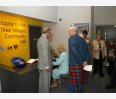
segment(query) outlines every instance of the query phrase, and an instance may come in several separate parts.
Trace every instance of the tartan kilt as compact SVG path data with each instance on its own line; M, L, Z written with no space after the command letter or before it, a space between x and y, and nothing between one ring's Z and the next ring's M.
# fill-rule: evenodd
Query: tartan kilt
M88 74L87 76L88 72L87 74L83 69L83 66L69 66L69 84L75 85L80 84L84 84L88 77Z

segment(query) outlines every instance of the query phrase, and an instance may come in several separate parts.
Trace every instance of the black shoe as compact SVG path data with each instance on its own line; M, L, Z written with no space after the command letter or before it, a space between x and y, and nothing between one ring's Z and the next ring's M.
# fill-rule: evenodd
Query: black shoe
M110 84L106 86L106 89L110 89L115 88L115 85L111 84Z

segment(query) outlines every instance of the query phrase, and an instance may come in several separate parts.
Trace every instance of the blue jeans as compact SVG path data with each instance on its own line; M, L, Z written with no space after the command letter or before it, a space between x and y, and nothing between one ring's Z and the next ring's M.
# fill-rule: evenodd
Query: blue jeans
M69 91L70 93L74 93L75 92L75 88L76 88L78 93L82 93L84 90L84 85L83 84L79 84L75 85L70 84L69 87Z

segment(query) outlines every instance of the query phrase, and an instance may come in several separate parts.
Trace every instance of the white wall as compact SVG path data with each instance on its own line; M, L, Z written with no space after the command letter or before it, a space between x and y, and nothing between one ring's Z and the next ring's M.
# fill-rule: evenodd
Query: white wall
M57 7L53 6L17 6L19 7L15 6L0 6L0 11L4 11L12 13L26 16L35 18L47 21L53 22L57 22L57 15L58 11Z
M94 28L93 26L94 30L93 37L94 39L96 35L95 36L96 32L95 34L96 30L96 25L111 25L116 24L116 6L95 6L94 9L94 16L93 14L94 22Z
M46 27L47 26L52 28L53 34L53 39L52 44L55 46L59 44L60 43L64 44L67 50L68 46L68 39L69 37L68 32L68 28L69 28L71 24L76 23L86 23L86 22L90 24L89 26L91 26L91 7L81 7L83 6L79 7L75 6L76 7L72 6L74 7L68 6L70 7L66 6L60 7L59 5L58 10L58 19L61 18L62 20L63 21L59 21L59 19L57 24L47 23L46 22L44 26Z
M116 6L103 6L99 7L101 6L97 6L95 7L94 8L94 24L97 25L103 24L103 25L107 24L105 25L109 24L108 25L116 24Z

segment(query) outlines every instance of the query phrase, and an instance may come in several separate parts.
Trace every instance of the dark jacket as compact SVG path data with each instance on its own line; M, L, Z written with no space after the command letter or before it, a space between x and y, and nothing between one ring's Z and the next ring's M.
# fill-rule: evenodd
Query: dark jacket
M116 50L115 47L112 47L112 46L108 46L108 48L107 48L107 59L108 61L114 61L116 56L116 51L115 51ZM112 56L110 56L110 53L112 54ZM111 51L111 50L114 50L114 51ZM110 51L111 51L111 52Z
M74 34L74 35L70 37L68 41L69 47L69 66L78 65L82 65L84 61L85 61L89 62L90 60L90 52L87 44L85 40L77 34Z

